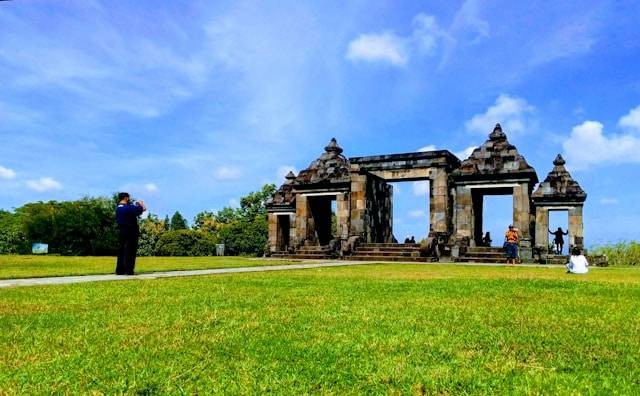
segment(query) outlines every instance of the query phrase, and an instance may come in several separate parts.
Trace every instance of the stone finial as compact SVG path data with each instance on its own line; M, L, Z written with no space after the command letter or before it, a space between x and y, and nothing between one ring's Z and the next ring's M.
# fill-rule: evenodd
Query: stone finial
M501 127L500 123L497 123L494 128L494 129L490 134L489 136L490 140L496 140L505 139L506 137Z
M562 154L558 154L553 162L554 167L555 166L559 166L567 164L566 163L566 162L562 156L560 155Z
M334 152L338 154L340 154L344 151L343 150L340 146L339 147L335 138L332 138L329 143L325 148L326 152Z
M285 179L290 180L292 180L296 178L296 175L291 171L289 171L285 177Z

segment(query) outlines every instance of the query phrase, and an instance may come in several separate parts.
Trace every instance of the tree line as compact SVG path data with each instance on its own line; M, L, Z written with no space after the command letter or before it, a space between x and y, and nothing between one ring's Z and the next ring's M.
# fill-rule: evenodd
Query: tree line
M118 238L114 217L117 200L115 196L110 198L104 197L88 197L73 201L55 201L28 203L10 212L0 210L0 254L29 254L33 243L48 243L50 253L65 255L113 255L117 254ZM216 212L204 211L197 214L192 225L177 211L172 216L161 219L156 215L150 213L147 218L140 220L140 241L138 254L142 256L195 256L214 255L218 244L224 244L226 255L263 255L268 237L268 229L265 203L275 190L275 184L266 184L261 190L242 197L238 208L226 207Z

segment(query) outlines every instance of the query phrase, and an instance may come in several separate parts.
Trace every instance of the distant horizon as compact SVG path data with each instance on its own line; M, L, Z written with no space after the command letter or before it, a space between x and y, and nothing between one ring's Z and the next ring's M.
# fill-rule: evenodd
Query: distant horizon
M78 199L84 196L109 196L116 191L127 191L144 201L160 218L179 210L191 224L196 213L238 206L240 197L269 183L281 186L288 171L300 172L319 156L330 139L334 136L348 157L447 149L463 161L473 148L482 144L498 121L510 140L543 180L558 152L566 159L568 169L588 195L584 210L585 246L640 239L640 185L635 183L640 167L640 5L602 0L543 4L500 1L489 3L478 1L390 3L386 1L302 3L293 1L240 2L223 0L160 3L147 0L114 2L95 0L88 2L0 2L0 137L0 208L9 210L29 202ZM424 235L428 204L422 183L400 184L393 212L398 234ZM504 232L507 201L496 200L484 226L493 233Z

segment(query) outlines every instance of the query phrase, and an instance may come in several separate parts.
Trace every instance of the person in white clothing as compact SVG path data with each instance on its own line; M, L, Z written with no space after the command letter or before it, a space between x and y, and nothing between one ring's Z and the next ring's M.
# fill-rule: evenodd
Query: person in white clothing
M571 255L569 261L566 265L568 273L580 274L584 274L588 272L588 262L585 256L581 253L579 248L575 247L572 250Z

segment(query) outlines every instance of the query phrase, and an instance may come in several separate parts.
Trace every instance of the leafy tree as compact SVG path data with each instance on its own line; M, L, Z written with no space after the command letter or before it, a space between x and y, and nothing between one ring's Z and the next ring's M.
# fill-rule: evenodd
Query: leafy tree
M165 231L168 231L170 228L170 220L168 216L169 215L166 215L164 221L164 227Z
M159 218L153 214L149 214L147 218L140 221L140 235L138 251L138 255L143 256L153 256L157 255L157 245L162 235L166 232L164 220L159 220Z
M29 253L30 249L26 234L24 231L17 214L12 213L0 210L0 254L24 254Z
M265 204L268 198L275 192L276 188L274 184L268 184L263 186L260 191L251 193L240 200L240 207L236 210L229 208L223 208L216 216L222 224L217 234L218 240L225 245L225 251L227 254L234 255L244 254L249 255L259 255L263 254L268 238L268 228L266 208Z
M162 234L159 239L157 246L157 251L158 255L167 256L207 256L215 254L216 244L215 238L211 235L204 232L195 230L184 229L182 230L169 231Z
M179 213L181 212L176 211L172 217L171 219L170 226L170 230L173 231L181 230L186 229L188 228L188 224L186 219Z
M216 218L214 212L204 211L197 214L194 220L194 224L193 228L210 234L215 234L221 225Z
M31 203L20 207L16 211L29 243L38 242L49 243L49 252L67 255L110 255L115 254L117 247L117 232L114 220L114 209L112 200L105 198L84 198L76 201L59 202L55 201Z

